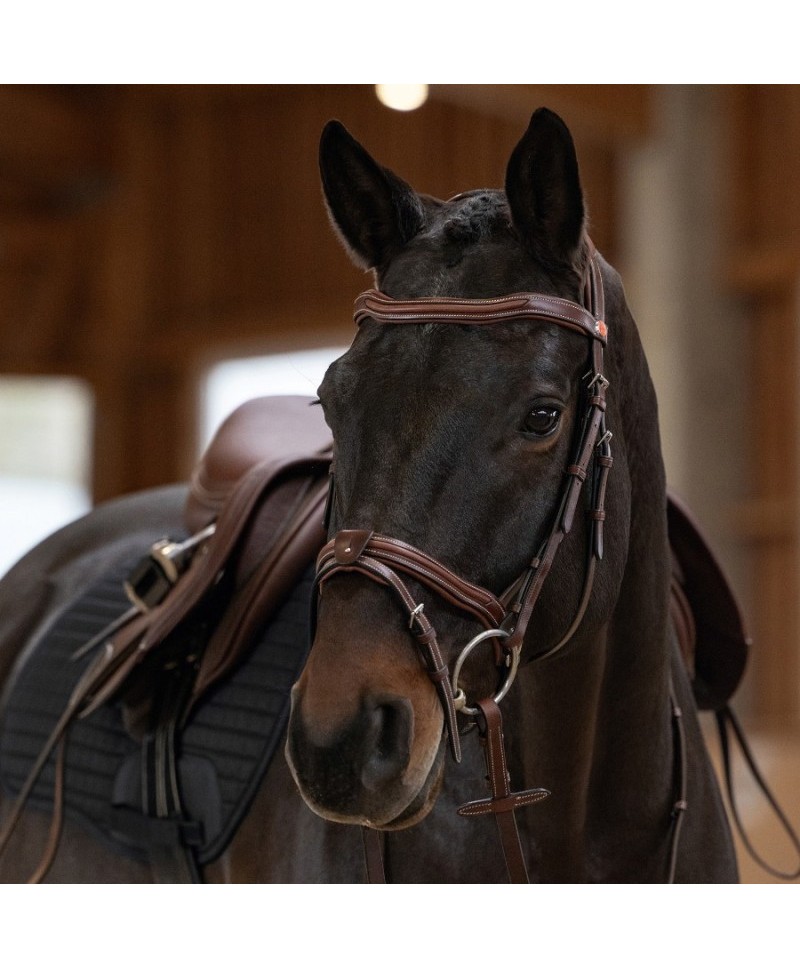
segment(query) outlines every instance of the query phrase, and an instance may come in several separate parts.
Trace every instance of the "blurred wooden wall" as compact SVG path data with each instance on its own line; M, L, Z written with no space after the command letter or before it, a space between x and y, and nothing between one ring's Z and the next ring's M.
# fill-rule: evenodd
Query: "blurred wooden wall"
M66 373L88 380L96 397L94 499L101 500L144 487L185 478L195 457L198 387L202 367L226 355L349 339L351 302L368 281L342 253L327 222L319 187L316 145L328 118L339 117L374 155L421 190L446 197L467 188L502 185L506 159L543 92L497 92L497 104L469 106L449 87L418 111L405 115L380 107L370 86L232 87L100 87L0 88L0 332L0 373ZM614 255L614 157L620 124L606 94L585 92L556 89L561 108L579 107L584 179L593 204L598 244ZM642 126L642 98L633 90L627 127Z
M800 490L798 484L798 447L800 443L800 343L797 338L800 321L800 91L797 86L760 86L733 86L727 93L731 128L729 181L728 277L731 288L739 296L749 321L749 371L731 375L731 380L744 380L751 393L747 425L741 427L742 445L749 450L750 498L731 513L731 525L749 549L754 592L753 634L757 644L751 665L756 715L772 726L800 722Z

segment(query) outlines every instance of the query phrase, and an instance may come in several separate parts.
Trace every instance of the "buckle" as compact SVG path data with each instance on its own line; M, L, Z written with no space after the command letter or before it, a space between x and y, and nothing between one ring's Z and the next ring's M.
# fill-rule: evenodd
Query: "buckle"
M182 542L177 542L167 538L155 542L148 553L133 568L124 583L124 590L131 603L141 612L149 612L163 601L188 567L194 553L198 546L210 538L216 532L213 524Z
M602 393L610 386L610 382L606 379L602 373L593 373L589 371L584 375L584 379L589 380L587 384L587 389L592 389L597 383L601 391Z

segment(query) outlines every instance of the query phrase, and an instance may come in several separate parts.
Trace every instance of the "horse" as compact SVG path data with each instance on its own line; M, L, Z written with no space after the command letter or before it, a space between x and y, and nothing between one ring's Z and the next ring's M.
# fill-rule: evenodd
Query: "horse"
M312 647L292 691L284 754L275 756L225 853L203 870L204 881L357 882L369 879L413 883L737 881L737 863L725 809L703 739L692 684L671 615L667 500L654 387L619 275L591 245L574 141L562 119L541 107L509 157L503 189L470 190L446 200L419 193L373 158L338 120L327 123L319 143L323 196L334 231L356 265L373 271L375 287L358 299L353 345L326 372L317 400L334 440L327 539L320 553L307 621ZM0 582L0 673L5 677L60 608L102 575L113 548L157 538L178 521L186 489L177 486L111 502L42 542ZM115 853L67 817L48 880L147 882L155 877L148 863ZM0 862L0 877L10 882L28 877L47 836L48 818L28 809Z

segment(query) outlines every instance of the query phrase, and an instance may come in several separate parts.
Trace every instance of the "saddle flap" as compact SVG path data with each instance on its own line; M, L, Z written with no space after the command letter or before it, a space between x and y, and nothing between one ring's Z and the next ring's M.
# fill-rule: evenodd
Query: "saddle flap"
M329 452L332 446L332 437L320 407L312 406L314 398L303 396L270 396L252 399L239 406L223 421L194 471L185 510L185 520L189 533L196 533L216 519L233 489L247 471L257 464L278 459L285 455L300 452L309 454Z
M689 646L683 645L684 655L693 651L693 664L690 658L686 663L694 674L693 688L698 707L705 710L721 709L735 692L743 675L751 642L737 600L721 567L700 528L683 502L670 491L667 509L669 539L673 557L673 618L680 617L676 624L680 640L689 640Z

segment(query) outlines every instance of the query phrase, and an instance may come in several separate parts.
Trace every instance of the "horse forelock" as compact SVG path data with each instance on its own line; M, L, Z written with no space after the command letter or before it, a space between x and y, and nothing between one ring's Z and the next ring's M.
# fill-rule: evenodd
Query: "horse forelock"
M446 202L428 198L424 200L426 214L423 226L391 263L383 268L378 277L379 288L395 298L448 297L480 298L494 297L520 291L547 291L573 298L578 292L573 280L553 280L535 261L513 227L505 191L498 189L483 189L457 196Z
M475 244L497 232L508 228L510 224L510 214L503 194L499 192L491 192L487 190L469 194L458 199L455 209L450 211L443 222L442 229L443 235L448 241L466 244Z

